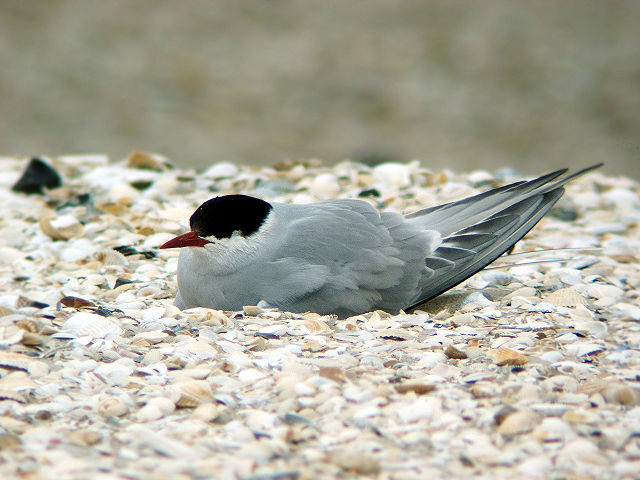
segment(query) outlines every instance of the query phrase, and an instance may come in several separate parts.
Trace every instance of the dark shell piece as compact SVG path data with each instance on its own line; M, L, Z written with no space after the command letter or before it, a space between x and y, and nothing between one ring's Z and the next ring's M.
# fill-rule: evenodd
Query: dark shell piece
M157 256L155 252L151 251L137 251L134 247L126 245L119 246L113 247L113 250L117 251L125 256L129 256L138 254L143 255L147 259L151 259Z
M54 189L62 186L62 177L50 165L40 158L32 158L27 166L20 179L13 185L12 190L18 192L29 194L39 194L43 196L45 187L49 189Z

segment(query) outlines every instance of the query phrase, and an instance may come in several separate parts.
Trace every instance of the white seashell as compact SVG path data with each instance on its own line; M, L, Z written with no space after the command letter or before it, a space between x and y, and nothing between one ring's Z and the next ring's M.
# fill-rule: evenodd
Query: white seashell
M0 325L0 348L4 349L8 349L12 345L22 342L25 332L24 330L13 324L6 325Z
M585 293L589 296L597 299L610 298L615 299L612 301L616 301L623 297L624 291L616 286L611 285L599 284L595 283L587 286Z
M481 381L489 381L495 379L495 375L491 373L487 372L478 372L476 373L472 373L465 376L461 378L461 381L468 384L472 384Z
M562 344L566 344L576 342L579 338L576 334L572 333L566 333L556 338L556 342L557 341Z
M39 220L41 231L54 240L67 240L71 238L81 236L83 232L83 227L77 218L72 215L63 215L56 217L46 217Z
M517 471L521 476L529 478L543 478L547 477L548 472L553 469L553 463L546 455L538 455L526 458L517 466Z
M78 312L68 318L62 326L60 333L53 335L55 338L70 339L83 337L107 339L112 339L122 334L123 331L117 321L109 317L106 317L88 312Z
M614 204L616 209L626 209L631 206L637 208L640 204L640 197L634 192L625 188L618 187L607 191L602 194L603 199Z
M491 306L495 303L491 301L485 296L480 292L475 292L466 296L461 302L461 306L467 306L471 304L476 304L476 307L482 307Z
M640 404L640 389L628 385L623 382L609 381L603 389L601 393L607 402L615 404L631 406Z
M238 167L231 163L225 162L221 162L212 165L206 170L201 174L205 177L216 179L229 178L235 176L238 172Z
M566 412L570 410L569 406L565 404L555 403L533 403L528 406L535 412L539 413L543 416L548 417L559 417L563 416Z
M596 338L604 339L607 333L607 325L605 322L589 320L590 321L578 321L574 323L574 329L580 332L586 332L587 334Z
M143 310L141 317L143 322L149 322L156 321L163 317L165 312L165 307L150 307Z
M508 294L504 298L504 300L509 300L513 297L517 296L527 298L535 298L537 293L536 289L531 287L521 287Z
M532 306L540 302L540 300L536 297L513 296L509 299L511 307L516 308L522 308L528 310Z
M97 405L97 410L99 414L105 417L119 417L124 415L128 413L129 409L128 405L118 396L111 396L104 399Z
M533 411L528 409L518 410L506 417L498 427L498 432L504 435L517 435L531 431L539 423L539 415Z
M223 340L219 340L214 343L224 352L229 353L236 352L245 350L245 347L243 345L229 341Z
M601 345L595 343L583 342L576 342L565 346L566 352L577 357L590 355L596 353L601 352L606 349Z
M133 151L127 158L127 168L160 171L164 171L169 169L171 165L170 161L165 156L142 151Z
M196 419L205 422L211 422L220 416L221 412L224 407L220 404L208 402L209 403L203 403L197 406L193 411L190 418Z
M280 336L285 334L287 330L287 324L274 324L272 325L264 326L257 332L261 334L272 335L276 335Z
M566 375L555 375L548 378L541 382L540 381L540 386L544 391L548 393L553 392L576 392L578 388L578 381L573 377Z
M37 385L25 371L15 371L7 374L0 378L0 391L7 391L22 392L36 389L38 385Z
M562 353L558 351L549 351L539 355L540 360L550 363L555 363L561 361L564 357Z
M594 466L606 467L610 466L610 461L605 454L600 452L597 446L588 440L580 438L573 441L564 446L558 453L556 457L556 468L569 469L571 470L575 468L576 464L580 464L585 471L590 469Z
M106 265L115 265L128 266L129 263L126 257L122 254L112 249L105 249L99 251L95 254L95 258L99 261Z
M157 248L176 236L172 233L160 232L159 233L155 233L148 236L143 243L143 249L152 249ZM153 265L149 264L147 268L155 268Z
M233 323L231 319L221 311L202 307L197 307L181 311L181 314L186 317L195 321L209 324L210 325L222 325L227 326Z
M529 312L550 313L554 312L556 309L554 305L550 303L546 302L540 302L536 304L528 307L527 309Z
M449 318L448 317L448 322L453 325L468 325L473 323L477 323L476 317L469 313L464 313L466 314L455 315Z
M173 352L174 355L187 361L193 360L198 361L203 361L216 358L219 354L217 349L211 345L203 341L195 340L197 341L181 342L177 344Z
M157 344L168 338L170 336L166 332L158 330L152 330L150 331L143 331L135 335L135 337L131 340L134 341L140 339L144 340L148 342L153 345Z
M411 182L411 172L418 166L416 161L409 164L405 164L389 162L387 163L382 163L373 168L372 174L375 182L385 185L397 187L401 187L409 185Z
M265 310L261 307L256 305L245 305L247 306L243 306L243 309L244 313L250 316L256 316L263 312Z
M49 371L48 365L43 361L34 359L26 355L20 353L0 350L0 367L8 367L12 369L16 369L26 371L33 377L40 377L46 375Z
M108 198L114 202L118 204L125 205L131 205L134 201L140 194L140 192L127 183L119 183L113 186L108 194Z
M481 278L486 281L488 286L503 286L507 285L513 281L513 275L509 273L505 272L495 271L486 271L481 274ZM535 289L534 291L532 295L535 295Z
M572 430L568 423L559 418L553 417L548 417L543 419L541 424L535 427L533 431L533 436L543 442L560 441L572 433Z
M272 431L278 421L278 417L276 414L256 409L249 409L244 416L244 421L249 428L255 431Z
M248 368L238 372L238 380L244 383L249 384L255 383L265 378L267 376L261 370L254 368Z
M568 287L568 288L557 289L544 297L544 301L556 306L576 307L578 305L583 305L586 303L584 297L573 288Z
M157 405L153 404L147 404L137 411L135 415L136 420L140 422L148 422L157 420L165 416L163 412Z
M420 369L430 369L434 367L439 364L445 363L449 360L443 352L424 352L419 361L411 368Z
M632 304L626 303L618 303L611 309L623 320L640 321L640 307Z
M168 391L171 397L174 401L177 407L195 407L203 403L210 402L213 398L213 391L210 383L205 380L186 380L174 384L169 387Z
M103 364L99 366L94 370L94 374L110 385L123 386L127 385L130 376L135 369L131 366L116 362L111 363Z
M180 441L175 440L164 434L141 425L132 425L128 430L136 444L140 446L145 446L162 455L172 459L180 458L187 462L193 461L194 455L193 449Z
M156 420L172 413L173 413L176 407L173 401L166 397L155 397L147 401L147 404L136 413L136 418L141 421L151 421Z
M337 195L340 189L337 177L330 173L324 173L314 177L308 186L309 191L316 196L323 198L331 198Z
M439 399L426 396L420 396L417 400L407 404L408 405L397 405L400 407L394 413L402 423L412 423L421 420L428 420L436 417L441 413L442 407L441 403Z

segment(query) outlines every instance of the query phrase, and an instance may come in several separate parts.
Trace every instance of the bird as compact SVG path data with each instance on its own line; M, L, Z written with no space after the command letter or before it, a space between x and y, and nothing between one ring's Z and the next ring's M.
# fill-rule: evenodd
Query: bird
M240 194L218 196L202 203L190 217L190 231L165 242L160 249L180 248L175 305L181 309L200 307L231 311L241 310L248 305L259 305L296 313L312 312L344 318L375 310L393 313L410 310L447 291L478 272L509 250L533 228L561 197L566 183L602 165L597 164L569 175L566 167L527 181L519 181L456 201L424 209L405 215L390 211L381 211L363 200L342 199L303 204L278 203Z

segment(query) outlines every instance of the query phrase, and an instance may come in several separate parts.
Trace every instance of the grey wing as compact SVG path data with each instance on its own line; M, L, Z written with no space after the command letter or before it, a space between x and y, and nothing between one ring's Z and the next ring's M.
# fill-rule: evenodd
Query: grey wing
M282 288L282 284L265 287L265 301L293 311L311 310L321 313L337 313L343 316L379 308L397 311L419 294L418 284L424 272L424 258L433 251L433 234L408 223L399 215L381 213L365 202L354 200L340 200L308 205L278 205L280 215L286 219L287 229L283 242L275 252L269 265L269 271L280 270L279 278L287 278L288 288Z
M574 178L600 166L596 165L559 179L567 170L560 170L527 182L519 182L456 202L417 212L405 218L426 228L437 229L443 236L442 244L430 255L425 258L426 273L421 282L420 299L411 306L414 307L448 290L471 276L492 262L507 251L538 223L538 222L560 198L564 192L563 185Z

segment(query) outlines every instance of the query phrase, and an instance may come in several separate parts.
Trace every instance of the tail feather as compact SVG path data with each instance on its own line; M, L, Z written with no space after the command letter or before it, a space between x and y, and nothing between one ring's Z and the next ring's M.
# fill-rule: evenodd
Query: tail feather
M568 169L560 169L529 181L520 181L457 201L418 211L406 216L408 220L421 224L426 228L438 230L444 238L467 227L472 227L497 212L530 196L545 193L560 187L575 178L603 165L599 164L581 170L563 178Z
M589 167L567 176L561 177L567 169L556 171L527 182L519 182L459 201L410 214L407 218L420 223L427 229L437 230L443 237L442 244L425 260L426 272L421 282L420 295L410 309L446 291L465 280L501 256L530 231L563 195L565 183L602 165Z

